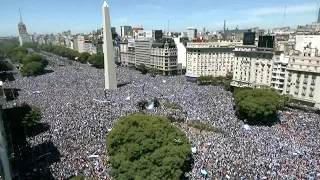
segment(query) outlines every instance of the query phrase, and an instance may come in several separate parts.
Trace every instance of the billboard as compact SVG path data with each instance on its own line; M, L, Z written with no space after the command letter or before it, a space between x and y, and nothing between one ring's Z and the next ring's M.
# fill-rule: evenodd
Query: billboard
M140 38L144 37L148 38L152 38L153 36L153 31L151 30L139 30L138 33L138 37Z
M135 47L135 39L128 39L128 47Z

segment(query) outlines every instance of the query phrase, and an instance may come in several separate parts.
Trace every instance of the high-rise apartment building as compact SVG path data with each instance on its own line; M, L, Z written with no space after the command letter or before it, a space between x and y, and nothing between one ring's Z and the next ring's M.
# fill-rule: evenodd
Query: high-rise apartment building
M19 8L20 16L20 21L18 25L19 37L20 46L24 45L22 44L26 42L31 42L30 36L28 35L26 25L23 23L22 18L21 12Z
M139 39L135 39L135 58L136 66L140 66L138 65L143 64L147 66L150 66L151 62L150 63L151 56L150 58L151 52L151 46L153 42L153 40L149 38L143 38Z
M188 40L192 40L197 38L197 29L192 27L188 27L187 30L187 37L190 39Z
M177 50L176 45L173 39L164 39L154 40L151 38L142 38L138 39L131 39L125 40L120 43L120 53L121 61L122 65L132 67L136 67L142 64L149 68L156 68L161 74L166 75L173 75L177 74Z
M122 37L133 36L133 31L131 26L120 26L120 36Z
M196 78L200 76L225 76L233 71L234 57L234 52L236 45L242 44L242 42L213 42L197 43L189 42L187 45L187 63L186 76L189 81L196 81Z
M241 87L264 88L270 88L275 90L279 93L289 95L301 104L317 108L320 108L320 92L320 80L320 57L318 53L318 48L310 48L310 46L307 42L302 48L302 51L296 50L290 55L286 55L283 53L273 52L272 48L266 48L254 46L237 46L235 49L235 58L232 86Z
M301 104L310 106L320 108L320 57L317 49L313 48L307 48L303 52L296 55L291 56L287 67L286 72L284 84L284 89L283 93L291 95L294 99L299 101Z
M283 93L285 81L286 73L286 71L290 57L291 56L289 56L282 53L280 54L276 54L273 59L272 73L271 82L271 88L275 90L280 93Z
M273 58L274 54L272 48L260 48L254 45L241 45L235 47L234 53L235 55L234 59L233 72L233 79L231 83L232 86L241 87L246 87L259 88L270 87L271 76L272 74Z
M320 23L320 8L319 6L318 12L318 16L317 23Z

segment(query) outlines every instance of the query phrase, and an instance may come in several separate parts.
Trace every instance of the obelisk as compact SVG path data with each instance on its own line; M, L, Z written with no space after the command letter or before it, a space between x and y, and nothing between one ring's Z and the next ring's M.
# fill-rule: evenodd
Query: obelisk
M112 41L111 26L110 17L110 13L108 3L104 2L102 7L103 21L103 45L104 61L105 81L105 90L109 90L116 89L117 87L116 73L115 68L114 49Z

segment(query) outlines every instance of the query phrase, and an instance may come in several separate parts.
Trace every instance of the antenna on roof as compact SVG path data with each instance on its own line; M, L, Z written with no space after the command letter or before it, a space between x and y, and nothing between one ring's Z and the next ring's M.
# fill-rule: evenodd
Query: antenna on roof
M320 11L319 6L319 2L317 2L317 6L316 9L317 7L316 12L316 17L315 22L319 23L320 22L319 15L319 9Z
M168 30L167 28L168 32L168 37L169 35L169 19L168 22Z
M20 18L20 22L23 22L22 17L21 11L19 7Z
M286 13L286 5L285 7L284 16L283 23L283 27L285 27L285 23Z

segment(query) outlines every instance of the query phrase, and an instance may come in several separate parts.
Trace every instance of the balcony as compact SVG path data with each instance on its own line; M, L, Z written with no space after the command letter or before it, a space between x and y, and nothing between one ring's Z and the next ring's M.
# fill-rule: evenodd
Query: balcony
M297 81L296 79L296 83L300 83L300 82L299 78Z
M302 92L302 96L305 96L307 94L304 92Z
M314 96L311 92L309 95L309 97L313 97Z
M291 82L291 78L290 78L286 81Z
M311 85L315 85L315 81L311 81Z
M303 84L307 84L308 83L305 79L303 82Z

